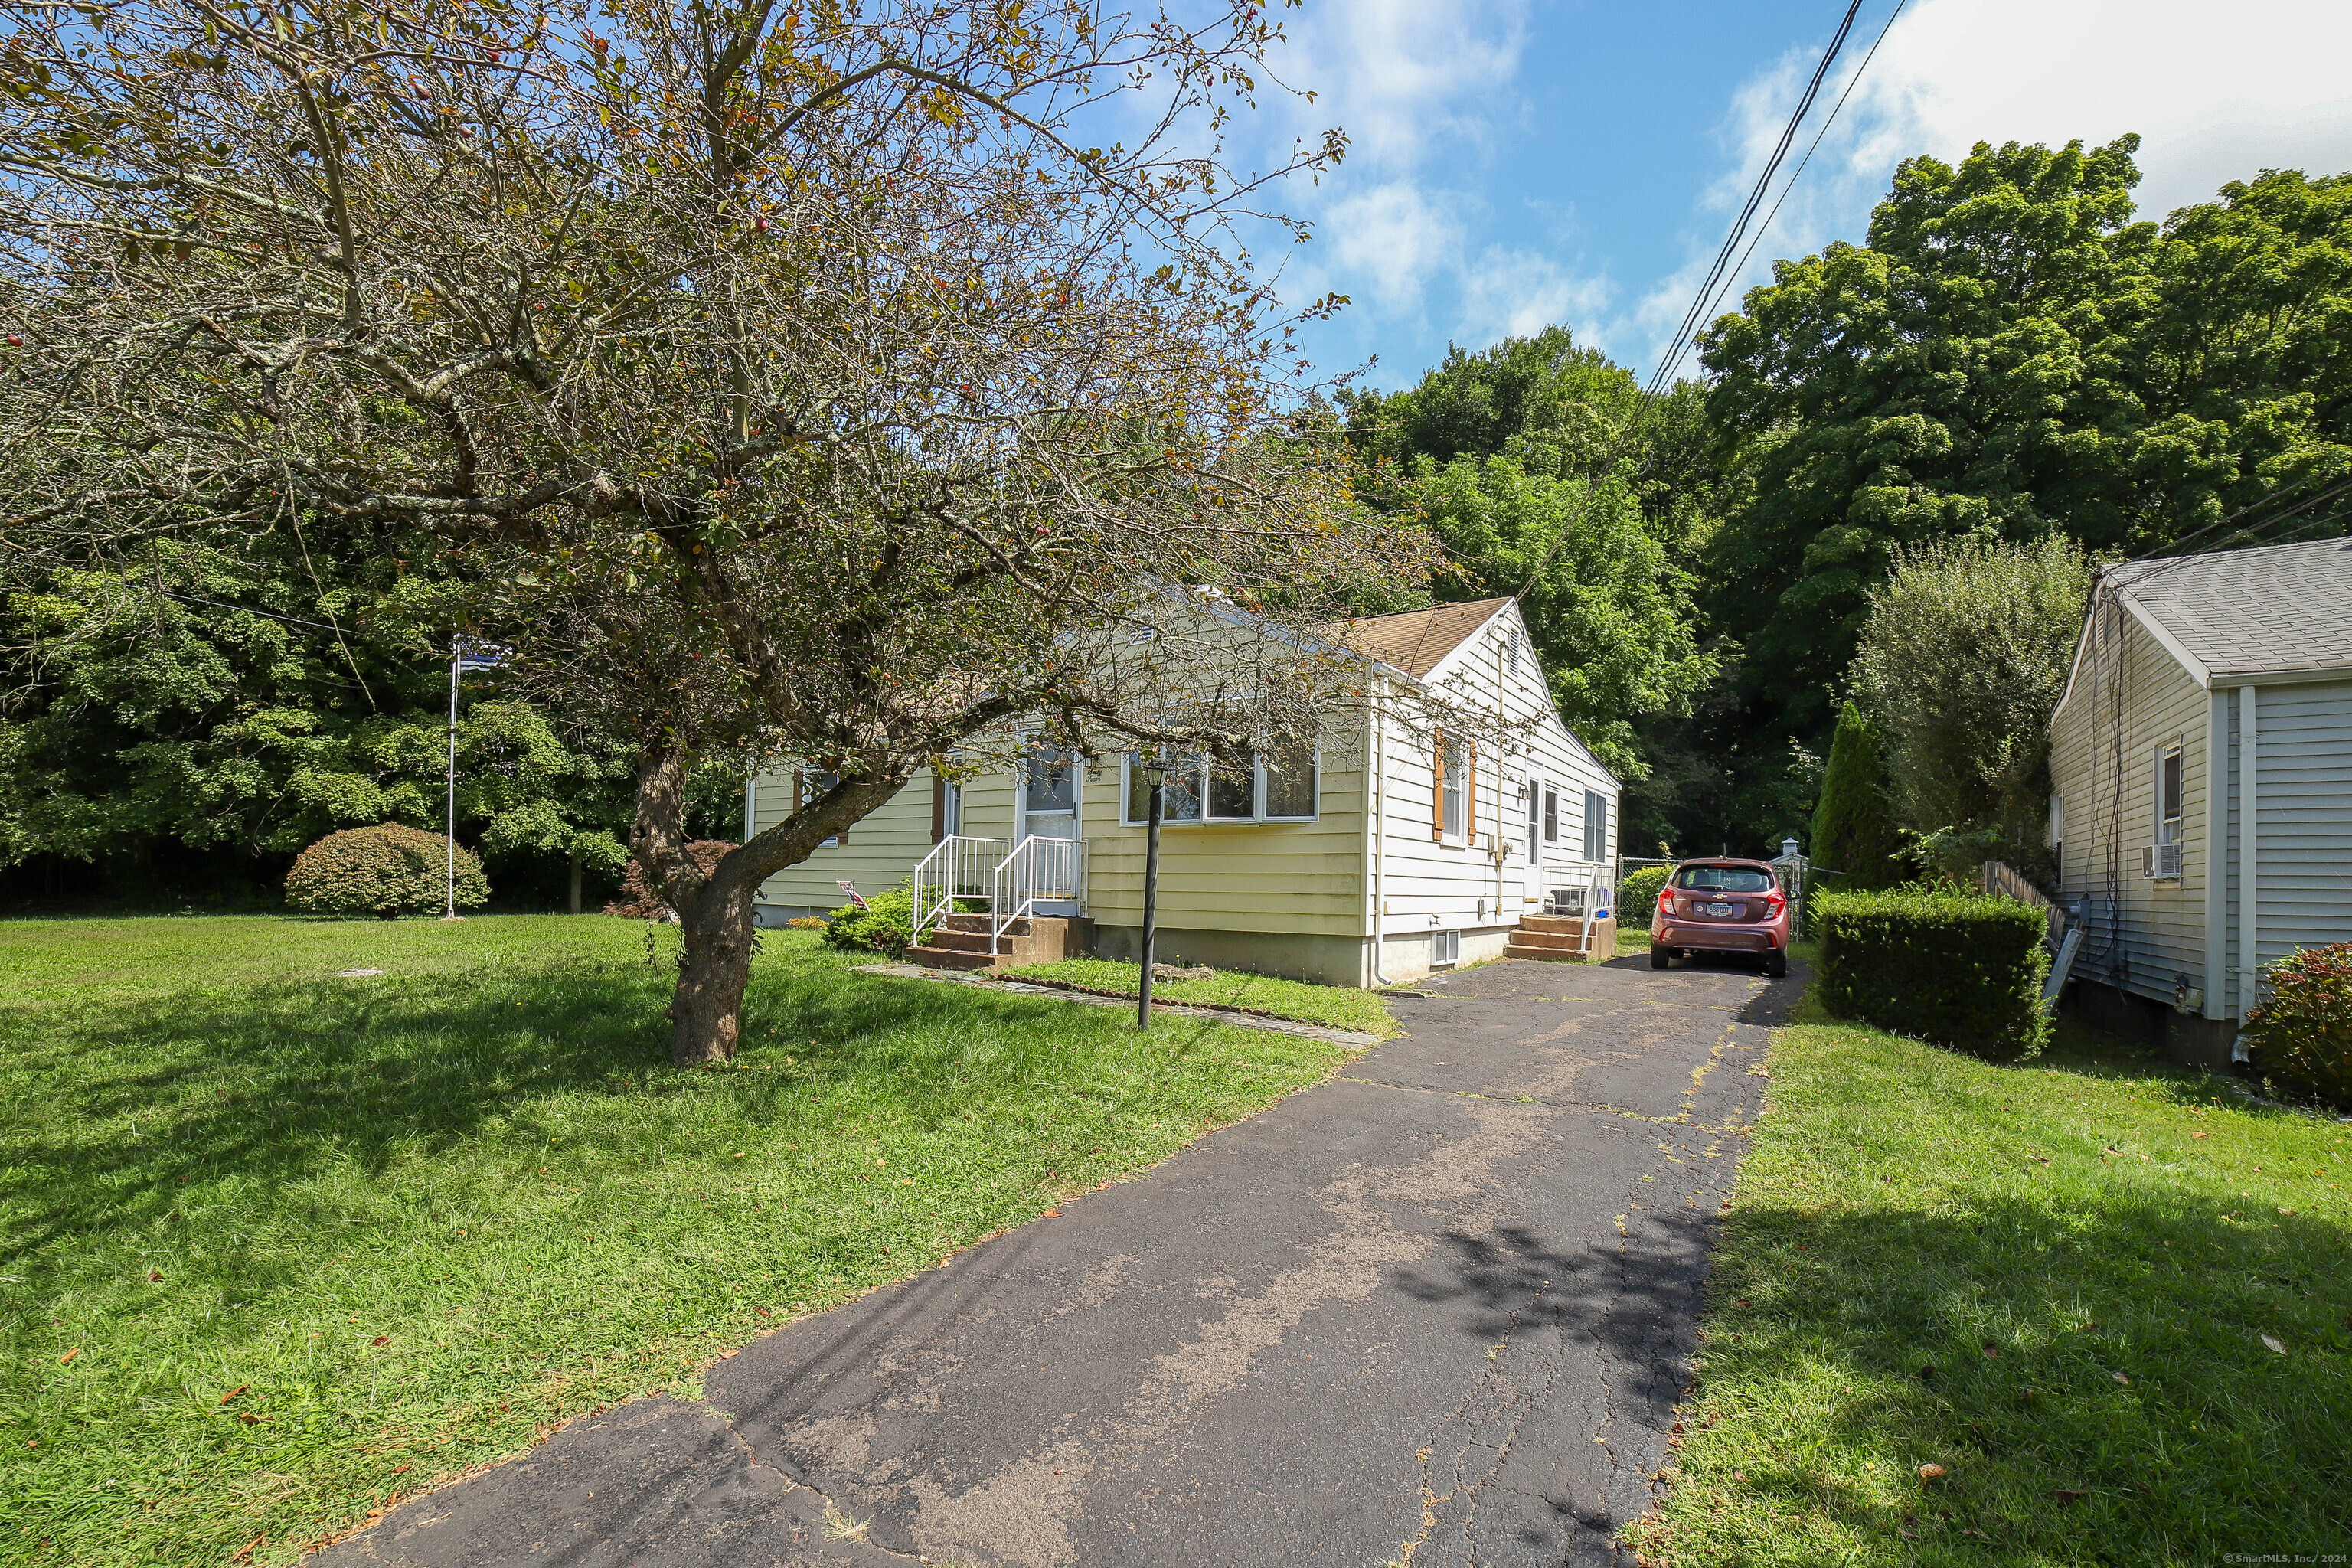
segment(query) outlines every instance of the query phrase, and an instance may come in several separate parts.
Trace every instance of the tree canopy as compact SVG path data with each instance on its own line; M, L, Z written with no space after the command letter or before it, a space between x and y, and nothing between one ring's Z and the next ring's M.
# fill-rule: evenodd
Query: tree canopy
M1900 547L1974 533L2026 542L2054 531L2096 551L2137 555L2170 546L2251 502L2352 468L2352 182L2272 171L2157 223L2133 221L2136 136L2098 146L1979 145L1956 166L1926 156L1903 163L1861 246L1842 244L1787 263L1704 336L1710 416L1749 479L1741 500L1708 542L1704 574L1713 624L1738 628L1747 653L1738 687L1759 756L1773 738L1824 738L1869 600Z

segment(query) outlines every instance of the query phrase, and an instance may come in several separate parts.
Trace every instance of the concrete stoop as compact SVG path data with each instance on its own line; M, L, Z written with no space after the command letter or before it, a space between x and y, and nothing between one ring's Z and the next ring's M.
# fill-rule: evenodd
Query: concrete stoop
M992 916L958 913L943 917L927 944L908 948L905 961L933 969L994 970L1087 955L1093 947L1094 921L1084 917L1030 917L1011 921L992 952Z
M1616 955L1617 923L1613 917L1593 921L1591 927L1591 952L1584 945L1585 924L1581 917L1542 915L1526 915L1507 939L1504 956L1553 962L1605 962Z

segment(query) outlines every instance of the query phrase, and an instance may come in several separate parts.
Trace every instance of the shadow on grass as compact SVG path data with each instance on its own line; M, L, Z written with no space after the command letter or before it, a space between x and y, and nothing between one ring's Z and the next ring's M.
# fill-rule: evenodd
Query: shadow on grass
M663 1103L726 1095L735 1121L768 1121L867 1072L892 1072L894 1097L909 1105L967 1103L987 1087L955 1090L964 1042L999 1024L1019 1030L1051 1003L878 981L825 963L779 964L756 977L746 1007L747 1059L795 1058L791 1071L674 1070L667 1065L667 971L581 963L534 971L289 984L100 1003L79 1001L20 1016L17 1068L42 1097L14 1141L19 1161L56 1180L18 1198L27 1208L4 1254L20 1259L68 1236L137 1231L173 1214L194 1185L243 1180L282 1187L332 1163L377 1173L394 1161L430 1157L487 1134L516 1147L565 1135L542 1123L550 1101L581 1096Z

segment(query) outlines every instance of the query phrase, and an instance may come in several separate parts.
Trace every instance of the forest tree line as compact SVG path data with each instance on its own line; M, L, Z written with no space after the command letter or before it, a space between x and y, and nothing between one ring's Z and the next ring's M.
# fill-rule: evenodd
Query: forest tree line
M2278 532L2219 526L2266 500L2314 493L2352 471L2352 182L2270 171L2156 222L2134 214L2134 137L2100 146L1980 146L1959 163L1906 161L1861 242L1788 262L1702 338L1703 376L1646 396L1637 373L1555 329L1449 356L1404 391L1343 395L1332 414L1362 509L1430 531L1444 561L1425 589L1363 593L1359 611L1519 594L1565 719L1625 782L1625 852L1751 850L1810 830L1836 731L1874 731L1902 777L1872 775L1908 831L1973 833L1978 848L2031 859L2034 697L1985 719L1984 748L2006 747L2003 779L1942 795L1895 734L1916 693L1886 668L1920 637L1929 576L2027 571L2027 609L2069 639L2089 568L2101 560L2273 541ZM332 828L394 819L437 830L446 809L447 645L482 594L485 564L398 521L299 513L268 527L184 515L130 547L6 584L6 710L0 716L0 859L16 901L100 891L176 898L271 888L295 852ZM458 837L482 850L502 902L554 904L576 863L600 889L617 880L630 832L634 768L628 737L513 690L496 674L468 677L458 723ZM734 837L741 771L713 760L690 784L693 830ZM384 405L349 440L397 445L414 414ZM2294 514L2294 538L2339 529L2327 507Z

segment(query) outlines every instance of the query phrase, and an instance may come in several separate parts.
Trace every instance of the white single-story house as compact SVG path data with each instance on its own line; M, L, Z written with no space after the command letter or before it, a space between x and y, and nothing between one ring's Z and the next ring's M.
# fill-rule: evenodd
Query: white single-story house
M2239 1021L2260 998L2259 969L2299 948L2352 941L2352 540L2336 539L2118 564L2100 574L2068 680L2052 720L2050 838L2060 870L2059 903L2087 900L2087 932L2074 968L2087 1004L2124 1015L2187 1058L2218 1063L2230 1059Z
M1515 600L1497 598L1320 627L1333 647L1365 661L1372 698L1333 716L1323 733L1269 750L1245 776L1183 763L1164 786L1155 956L1361 987L1400 982L1458 963L1559 943L1522 927L1523 916L1603 908L1617 846L1619 784L1559 720ZM1002 913L1078 919L1097 956L1132 957L1139 951L1148 791L1133 754L1077 755L1039 747L1015 764L957 783L925 773L845 835L764 883L758 895L763 924L839 907L844 881L867 896L921 876L922 897L987 892ZM1511 743L1459 744L1420 727L1406 699L1423 689L1523 725ZM746 827L758 832L782 818L811 784L797 769L775 768L751 781ZM1586 900L1597 869L1601 898Z

